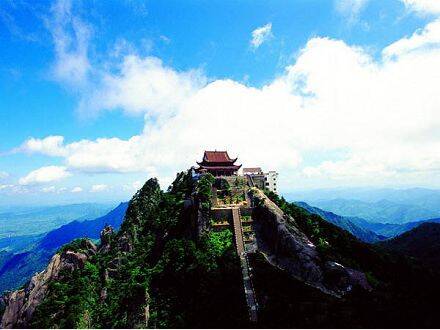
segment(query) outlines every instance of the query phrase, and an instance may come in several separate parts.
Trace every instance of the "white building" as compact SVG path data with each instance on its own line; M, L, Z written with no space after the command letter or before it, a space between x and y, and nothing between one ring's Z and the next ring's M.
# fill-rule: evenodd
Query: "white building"
M265 174L260 167L255 167L253 168L243 168L243 175L251 177L253 184L257 187L261 189L267 189L277 194L277 183L278 173L275 171L269 171Z
M275 193L277 193L277 183L278 173L275 171L269 171L266 173L264 173L265 181L265 188Z

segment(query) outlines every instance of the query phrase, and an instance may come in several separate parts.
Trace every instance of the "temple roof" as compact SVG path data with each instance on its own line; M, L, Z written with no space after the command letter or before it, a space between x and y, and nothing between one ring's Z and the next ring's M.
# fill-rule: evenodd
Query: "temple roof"
M241 165L234 165L224 166L220 166L212 165L214 166L206 165L199 165L201 166L197 169L196 170L204 169L211 170L237 170L241 168Z
M238 159L231 159L228 154L227 151L205 151L204 153L203 162L214 163L233 163Z

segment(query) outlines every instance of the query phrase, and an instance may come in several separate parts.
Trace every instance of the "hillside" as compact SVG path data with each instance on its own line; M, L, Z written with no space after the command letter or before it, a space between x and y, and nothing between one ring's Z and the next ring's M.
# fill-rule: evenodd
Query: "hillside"
M124 220L118 233L107 227L101 232L101 242L98 246L87 240L76 240L60 249L52 258L46 270L36 276L22 289L8 294L4 299L6 306L2 321L2 327L71 328L132 328L137 327L174 328L293 327L439 327L436 304L440 290L437 274L428 272L415 261L360 241L348 232L271 193L250 189L247 196L252 208L251 218L245 218L247 230L255 235L255 247L248 254L253 283L252 290L258 303L258 324L250 324L247 306L248 289L244 295L241 268L243 264L234 243L236 229L234 221L234 230L221 219L217 219L212 204L212 192L223 185L206 175L196 182L189 173L180 173L167 191L162 191L155 179L149 179L130 201Z
M77 238L87 237L94 240L99 239L102 228L108 224L118 229L123 219L128 203L122 203L107 214L94 220L78 221L76 220L51 231L44 235L27 236L23 238L21 242L17 239L13 238L0 240L5 245L13 245L17 250L20 246L23 250L15 253L4 251L3 256L0 260L0 292L13 289L25 283L35 272L40 271L45 267L56 250L65 244Z
M386 237L394 237L404 233L424 223L429 222L436 223L440 223L440 218L423 220L409 222L402 224L381 223L377 223L367 222L366 220L358 218L350 218L352 222L365 229L370 230L378 234L378 235L382 235Z
M340 216L331 212L326 211L310 205L304 202L295 202L295 204L313 214L316 214L320 216L324 219L337 226L342 229L346 230L359 239L363 241L368 243L372 243L377 242L384 239L385 237L377 235L374 231L365 229L358 225L349 218L347 217Z
M440 223L425 222L410 230L390 240L379 243L380 245L389 249L418 259L429 266L440 270Z
M351 217L356 217L361 218L373 223L379 223L402 224L420 219L420 220L434 218L440 216L440 208L427 208L425 205L417 205L406 202L409 204L404 204L400 202L395 202L385 199L372 202L368 202L360 200L350 199L340 199L315 200L311 201L306 199L305 201L317 207L334 213L342 216ZM430 207L433 205L429 204Z
M315 205L314 202L320 200L333 200L337 199L348 200L356 200L369 203L375 203L384 200L386 200L395 204L416 206L418 209L431 210L430 218L436 217L440 210L440 190L436 189L416 188L401 189L383 188L370 188L365 187L361 188L347 188L325 189L309 190L290 193L285 196L288 200L304 200L310 202L311 205Z

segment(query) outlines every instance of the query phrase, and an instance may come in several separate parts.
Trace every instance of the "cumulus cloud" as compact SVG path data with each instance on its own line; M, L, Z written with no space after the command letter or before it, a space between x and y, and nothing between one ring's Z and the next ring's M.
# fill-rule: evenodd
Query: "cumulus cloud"
M79 193L83 191L84 190L80 187L79 186L72 188L71 192L74 193Z
M440 1L436 0L400 0L404 3L408 10L414 11L423 14L440 14Z
M20 146L18 150L28 153L39 153L44 154L50 156L64 156L66 153L62 145L63 145L64 137L60 136L49 136L43 139L39 139L31 138L27 140Z
M62 166L46 166L30 172L30 173L23 177L19 179L19 185L29 185L33 184L46 183L60 180L71 176L70 172L67 171L66 167Z
M257 28L251 33L252 37L250 43L253 48L256 49L259 47L273 36L272 31L272 23L269 23L265 25Z
M91 187L90 192L97 193L95 192L100 192L104 191L108 189L108 186L104 184L96 184Z
M116 68L115 73L103 73L101 77L101 82L96 86L94 91L84 96L81 102L80 109L88 112L92 111L121 109L127 113L136 114L147 114L151 117L165 116L169 116L175 113L177 107L206 83L206 79L199 70L192 70L184 72L179 72L169 67L165 66L159 58L153 57L148 57L142 58L135 55L128 55L123 58L122 63Z
M440 181L440 100L438 96L440 56L437 20L411 36L397 41L385 48L380 59L374 59L365 48L350 45L340 40L316 37L309 40L292 65L288 66L283 74L260 88L250 87L236 81L225 79L211 81L199 71L180 72L164 65L159 59L131 54L123 58L120 69L106 74L93 90L82 96L81 106L98 111L120 109L128 113L145 115L144 131L128 139L106 138L65 143L62 137L53 136L25 142L21 149L63 158L68 169L85 172L145 172L149 175L169 179L175 172L192 166L205 149L225 149L245 163L280 170L287 185L335 180L339 184L365 184L389 182L420 184L431 184Z
M431 48L440 48L440 18L426 25L426 27L415 32L412 36L403 38L390 45L383 50L383 54L386 58L390 58L408 54L412 52L422 52L428 50Z

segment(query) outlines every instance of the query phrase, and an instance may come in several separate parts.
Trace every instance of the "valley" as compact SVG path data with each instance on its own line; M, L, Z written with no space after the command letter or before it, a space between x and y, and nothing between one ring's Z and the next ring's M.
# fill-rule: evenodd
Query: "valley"
M17 207L17 211L12 208L8 208L7 212L0 212L0 240L6 238L12 238L18 236L32 236L44 233L74 220L80 220L93 219L102 215L111 210L111 206L107 204L99 204L89 203L87 204L76 204L39 207L35 206L31 207ZM4 245L6 241L2 241L0 245Z

